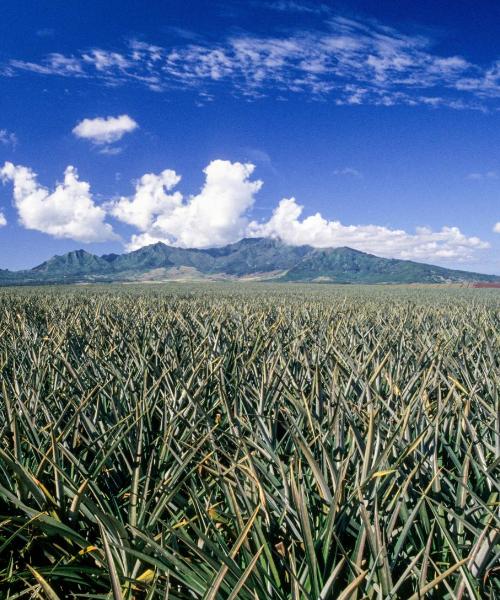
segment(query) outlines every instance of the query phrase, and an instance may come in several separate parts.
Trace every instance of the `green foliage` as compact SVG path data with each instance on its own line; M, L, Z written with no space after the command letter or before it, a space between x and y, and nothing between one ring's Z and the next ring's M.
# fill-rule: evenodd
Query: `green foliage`
M24 288L0 291L0 598L227 599L339 599L498 598L500 413L500 299L497 290L207 284L196 286Z

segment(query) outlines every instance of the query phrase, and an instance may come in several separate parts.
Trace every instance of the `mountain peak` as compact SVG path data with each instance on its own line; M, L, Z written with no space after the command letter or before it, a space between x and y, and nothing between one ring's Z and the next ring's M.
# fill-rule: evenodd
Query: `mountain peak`
M405 283L500 282L500 277L460 271L404 260L382 258L345 246L334 248L314 248L306 245L298 246L287 245L280 238L244 238L222 247L202 249L179 248L158 242L128 253L97 256L82 249L75 250L61 256L57 255L28 271L14 272L0 271L0 283L26 283L96 281L142 281L150 279L168 280L187 272L190 278L201 279L231 279L250 278L254 279L296 282L373 283Z
M106 264L105 260L88 252L83 249L78 249L69 252L63 255L56 255L32 269L33 272L52 273L56 274L61 273L65 274L84 273L91 270L94 271L100 267L102 268L102 263Z
M140 252L146 252L153 251L161 249L169 248L169 246L164 243L165 242L159 241L140 247L135 250L134 250L129 253Z

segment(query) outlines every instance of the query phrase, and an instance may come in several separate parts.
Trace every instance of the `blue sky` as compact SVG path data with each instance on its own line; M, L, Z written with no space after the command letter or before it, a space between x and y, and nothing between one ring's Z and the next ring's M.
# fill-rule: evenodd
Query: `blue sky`
M500 6L493 2L399 2L216 1L151 2L127 1L49 2L19 0L1 7L0 37L0 268L30 268L49 257L82 247L94 253L120 252L159 240L176 245L201 247L225 244L250 235L278 236L290 243L323 246L347 245L377 254L500 274L500 45L498 41Z

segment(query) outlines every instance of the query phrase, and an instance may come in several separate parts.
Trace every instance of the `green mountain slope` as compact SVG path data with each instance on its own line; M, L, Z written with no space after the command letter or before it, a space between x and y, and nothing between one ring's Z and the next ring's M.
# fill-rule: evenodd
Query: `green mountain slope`
M281 279L288 281L312 281L319 280L343 283L437 283L500 280L492 276L444 268L412 261L382 258L346 247L341 248L314 250L305 256L303 260L288 271Z
M75 276L101 273L109 271L109 263L103 258L92 254L80 249L80 250L73 251L61 256L57 255L48 260L31 270L31 274L66 276Z
M382 258L346 247L336 248L316 249L309 246L290 246L277 239L263 238L250 238L220 248L200 249L184 249L157 243L128 253L97 256L82 250L73 251L61 256L56 256L32 269L14 272L0 269L0 284L64 283L106 281L168 280L185 272L189 273L190 278L208 279L257 277L292 282L330 281L340 283L423 283L500 282L500 276L487 275L455 270L404 260Z

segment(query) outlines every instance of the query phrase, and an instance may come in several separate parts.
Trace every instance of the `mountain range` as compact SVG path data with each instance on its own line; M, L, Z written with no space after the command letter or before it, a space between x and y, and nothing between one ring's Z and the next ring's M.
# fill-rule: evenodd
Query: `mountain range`
M128 282L182 280L270 280L282 282L386 283L500 283L500 276L488 275L444 268L412 261L383 258L346 247L320 249L305 245L292 247L277 239L267 238L247 238L223 247L204 249L187 249L170 246L160 242L128 253L97 256L81 249L54 257L31 269L19 271L0 270L0 285L47 284L93 282Z

